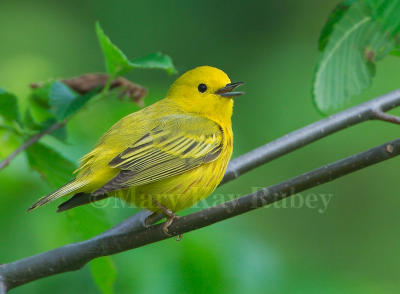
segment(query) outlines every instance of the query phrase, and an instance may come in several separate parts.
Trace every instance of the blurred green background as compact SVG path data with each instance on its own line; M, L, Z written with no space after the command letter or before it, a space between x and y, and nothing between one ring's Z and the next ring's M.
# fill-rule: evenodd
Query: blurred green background
M235 137L234 157L321 118L312 104L311 89L314 68L318 58L317 42L320 31L337 0L227 1L105 1L26 1L3 1L0 5L0 86L20 96L22 108L31 82L79 75L83 73L104 71L103 59L94 30L94 22L99 19L107 35L131 58L158 51L171 55L180 73L199 65L213 65L226 71L232 80L246 80L245 95L236 101L233 121ZM400 158L396 158L305 192L289 201L243 215L185 235L180 243L172 239L113 256L117 270L115 293L397 293L400 285L399 225L399 174ZM0 172L0 263L5 263L57 247L78 239L69 224L74 214L55 214L55 203L29 214L24 211L34 200L52 190L36 172L29 170L24 156L20 156L9 167ZM381 122L367 122L338 133L261 167L218 189L215 193L230 198L249 193L255 189L276 183L330 162L398 137L399 127ZM48 138L43 141L53 146L74 162L91 149L101 134L120 118L139 108L131 103L107 99L76 115L70 124L68 146ZM51 277L14 289L11 293L99 293L87 267L83 270ZM356 99L356 103L399 88L400 59L388 57L378 64L373 87ZM163 96L176 76L169 76L161 71L138 71L129 74L128 78L149 88L146 104L150 104ZM114 208L110 204L102 210L112 226L136 211L129 208ZM316 196L315 208L296 204ZM326 210L322 208L322 195L332 195Z

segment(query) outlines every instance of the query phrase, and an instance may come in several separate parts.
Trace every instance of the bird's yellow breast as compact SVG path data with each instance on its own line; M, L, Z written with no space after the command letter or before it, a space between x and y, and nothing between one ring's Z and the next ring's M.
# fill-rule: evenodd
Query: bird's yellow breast
M224 146L222 151L217 160L201 166L185 173L153 183L116 192L115 195L136 206L158 212L159 208L155 205L155 201L171 210L175 212L191 206L204 199L214 191L222 179L232 154L233 146L233 136L230 124L224 130Z

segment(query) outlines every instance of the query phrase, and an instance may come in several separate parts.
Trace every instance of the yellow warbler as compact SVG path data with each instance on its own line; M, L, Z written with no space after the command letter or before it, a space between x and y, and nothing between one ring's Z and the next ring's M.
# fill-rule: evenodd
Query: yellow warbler
M174 212L190 206L208 196L217 186L222 179L232 152L233 135L231 125L231 119L233 108L233 98L244 93L233 91L243 82L231 83L229 77L221 70L208 66L201 66L187 72L177 79L170 88L166 97L155 104L122 118L104 134L94 149L82 158L75 179L47 196L40 199L27 210L34 209L60 197L74 193L73 197L59 206L60 211L101 199L110 196L119 197L137 206L148 209L156 213L164 213L167 218L165 231L176 216Z

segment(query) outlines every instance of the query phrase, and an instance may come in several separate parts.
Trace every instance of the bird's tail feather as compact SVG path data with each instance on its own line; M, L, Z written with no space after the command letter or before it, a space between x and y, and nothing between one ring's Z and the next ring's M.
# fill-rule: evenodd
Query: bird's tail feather
M82 182L74 180L59 188L58 190L57 190L53 192L48 195L41 198L30 207L27 210L28 212L46 204L54 200L67 195L83 187L86 183L87 182Z
M84 205L97 201L107 198L110 195L105 194L97 196L93 196L92 194L86 193L77 193L72 197L68 200L62 203L58 206L57 212L60 212L74 208L78 206Z

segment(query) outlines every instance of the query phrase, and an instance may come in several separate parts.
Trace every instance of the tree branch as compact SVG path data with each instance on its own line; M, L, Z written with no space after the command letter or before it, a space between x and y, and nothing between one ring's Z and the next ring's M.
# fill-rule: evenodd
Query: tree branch
M385 113L385 112L379 109L379 110L374 111L374 113L375 119L376 119L392 123L396 124L400 124L400 117Z
M149 211L142 211L102 234L85 241L68 245L11 263L0 265L0 287L8 290L31 281L59 273L80 269L89 261L95 258L116 253L141 246L168 238L157 225L144 230L143 226L144 222L149 215ZM328 165L257 192L223 204L188 215L174 222L169 229L170 233L175 235L191 231L246 212L289 196L304 190L335 179L344 175L396 156L400 154L400 138L370 150ZM374 119L381 119L376 116L376 111L387 111L400 105L400 89L312 124L256 149L231 161L222 183L232 180L248 171L287 153L299 148L335 132L364 121ZM153 224L158 219L152 219Z
M7 166L17 155L25 150L33 144L40 140L42 137L53 132L58 129L63 128L61 127L65 126L66 122L59 122L61 123L56 123L52 125L48 128L36 134L29 139L23 144L19 147L2 161L0 163L0 170Z
M40 254L11 263L0 265L0 276L8 290L31 281L59 273L79 269L92 259L117 253L166 239L171 237L163 232L161 223L141 231L141 224L149 212L143 211L129 218L119 225L97 236L85 241L68 245ZM244 213L272 203L310 188L333 180L342 176L396 156L400 154L400 138L359 154L347 158L314 170L278 184L239 198L183 217L173 222L169 229L169 233L173 236L189 232ZM140 230L132 234L136 229Z

